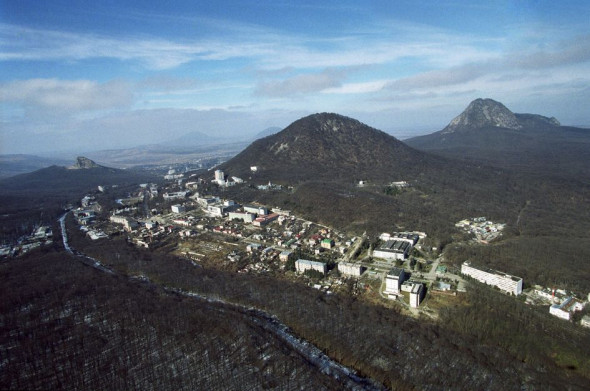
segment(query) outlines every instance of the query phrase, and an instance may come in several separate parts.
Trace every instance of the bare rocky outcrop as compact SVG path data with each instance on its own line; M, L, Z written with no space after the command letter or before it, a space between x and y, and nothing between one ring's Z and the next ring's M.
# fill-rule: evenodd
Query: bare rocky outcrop
M459 116L455 117L443 131L442 133L451 133L467 129L490 127L498 127L516 130L522 128L522 126L514 113L513 113L501 103L490 99L480 99L473 100L468 106Z
M85 157L81 157L77 157L76 162L73 166L69 167L71 169L86 169L102 167L93 161Z

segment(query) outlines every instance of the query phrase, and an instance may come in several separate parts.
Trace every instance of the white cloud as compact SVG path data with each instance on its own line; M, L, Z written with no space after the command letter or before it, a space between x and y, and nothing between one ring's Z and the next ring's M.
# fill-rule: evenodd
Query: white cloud
M377 92L383 89L391 80L376 80L374 81L364 82L350 83L346 83L338 87L329 88L321 92L328 94L363 94Z
M269 52L264 45L242 41L236 42L209 40L176 42L159 38L144 38L128 37L114 38L107 36L36 29L4 24L0 24L0 45L3 49L0 53L0 61L53 60L78 60L102 58L108 58L126 61L134 60L143 63L146 67L157 70L169 69L198 59L207 60L222 60L236 57L261 55Z
M303 74L282 80L261 82L257 87L255 93L258 95L272 97L286 97L301 94L317 92L330 88L338 87L346 76L345 70L327 69L319 73Z
M71 112L78 112L126 107L131 105L133 97L129 84L121 81L111 81L103 84L88 80L67 81L55 79L32 79L21 81L14 81L0 84L0 102L21 104L26 107Z

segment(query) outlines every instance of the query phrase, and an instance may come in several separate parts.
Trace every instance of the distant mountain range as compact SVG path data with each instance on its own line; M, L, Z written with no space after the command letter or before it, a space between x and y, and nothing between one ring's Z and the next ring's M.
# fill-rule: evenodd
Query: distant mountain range
M210 136L198 131L194 131L185 134L179 137L160 144L161 146L183 147L198 146L214 144L227 143L227 140L222 139Z
M95 159L107 165L117 167L128 167L153 165L174 164L186 162L193 162L211 153L222 156L233 156L245 148L250 142L279 132L282 128L276 127L269 127L252 136L239 139L232 139L213 137L201 132L195 131L187 133L179 137L160 144L138 146L131 148L104 150L88 152ZM18 154L0 155L0 179L31 172L54 165L67 165L70 161L62 158L47 158L34 155Z
M269 136L277 133L283 129L279 127L268 127L255 135L253 138L255 140Z
M230 144L246 140L239 138L230 139L222 137L213 137L201 132L194 131L164 143L158 144L165 147L198 147L210 145L217 145ZM252 136L254 137L246 137L250 141L255 140L275 134L282 129L279 127L269 127Z
M500 167L572 177L590 177L590 170L587 163L590 158L590 130L561 125L557 119L534 114L523 114L513 113L501 103L490 99L478 99L470 103L468 107L442 130L434 133L405 140L408 145L421 150L435 153L443 156L473 161Z

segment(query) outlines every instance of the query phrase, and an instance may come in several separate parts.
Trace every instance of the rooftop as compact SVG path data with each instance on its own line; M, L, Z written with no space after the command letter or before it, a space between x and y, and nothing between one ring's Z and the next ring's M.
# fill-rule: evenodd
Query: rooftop
M405 241L395 240L388 240L388 241L382 244L378 249L380 251L398 252L402 252L406 251L409 247L411 247L409 243Z
M299 263L313 265L320 266L324 266L325 264L325 263L317 261L306 260L304 259L298 259L297 262Z
M492 274L494 274L508 278L512 279L513 281L518 282L522 280L522 278L505 273L497 270L485 267L473 266L472 266L470 261L465 261L464 260L463 265L485 272Z
M398 277L405 271L401 268L393 267L387 274L387 276L394 276Z

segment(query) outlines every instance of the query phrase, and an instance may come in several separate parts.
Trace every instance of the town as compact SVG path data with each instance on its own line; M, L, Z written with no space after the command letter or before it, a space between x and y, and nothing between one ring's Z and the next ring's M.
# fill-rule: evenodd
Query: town
M521 278L495 270L473 266L467 259L459 268L444 264L444 257L422 243L428 234L421 232L384 232L374 239L366 235L350 236L333 228L298 217L289 210L257 204L242 204L222 197L223 188L247 184L242 178L234 177L228 178L222 170L215 170L212 178L169 169L161 184L145 183L127 193L125 197L111 199L111 194L119 194L117 186L100 185L94 193L82 197L79 206L70 208L79 228L90 240L106 240L110 237L123 235L129 243L147 250L172 245L175 254L197 267L211 267L242 273L267 274L280 278L301 280L328 295L336 292L360 296L368 300L394 303L412 315L436 316L438 306L465 292L470 281L488 284L509 295L524 297L527 304L534 306L547 306L549 314L568 321L577 320L583 327L590 327L590 316L577 317L590 300L590 295L582 299L562 289L537 286L525 289ZM506 224L492 222L483 217L460 220L455 226L472 234L474 241L485 244L500 237ZM12 246L6 245L0 248L0 257L15 257L36 248L52 244L51 227L42 226ZM270 183L256 186L259 191L281 191L283 186ZM251 170L254 174L258 167L252 166Z

